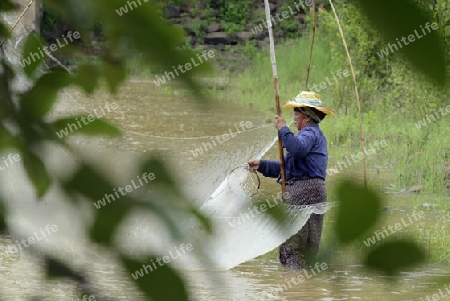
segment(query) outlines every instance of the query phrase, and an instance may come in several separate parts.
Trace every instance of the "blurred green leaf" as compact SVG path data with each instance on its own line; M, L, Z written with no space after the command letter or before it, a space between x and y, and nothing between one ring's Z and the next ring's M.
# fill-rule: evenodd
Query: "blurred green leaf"
M173 177L171 176L169 171L163 163L162 160L155 158L151 158L146 161L144 161L141 165L140 172L143 173L151 173L155 174L155 177L153 181L152 179L152 183L159 184L165 184L171 186L172 186L172 188L176 189L176 184L173 180Z
M39 78L35 84L31 89L21 96L21 101L23 108L28 115L36 118L40 118L50 111L57 97L59 89L63 88L70 84L71 80L69 75L64 71L57 70L48 73Z
M103 177L89 166L83 165L70 180L63 185L70 191L74 191L88 197L93 203L103 199L105 201L105 205L99 208L97 216L90 230L90 235L93 241L106 245L110 245L115 230L129 211L134 205L133 200L125 196L121 196L118 198L114 195L115 193L114 187ZM113 195L109 199L114 201L109 202L106 200L105 195Z
M2 200L0 200L0 232L7 230L7 225L5 219L5 218L7 214L6 209Z
M430 17L433 13L424 9L419 7L416 1L410 0L380 0L376 1L358 0L351 0L358 3L367 17L372 23L386 38L386 43L397 44L397 40L401 41L403 36L409 45L403 44L398 51L404 53L407 58L422 72L437 83L444 85L446 78L446 59L445 48L443 44L443 39L438 30L428 30L424 27L434 22ZM406 39L411 35L415 35L415 41L409 43ZM421 30L424 28L425 33Z
M425 252L412 241L402 239L400 240L382 243L381 245L377 246L366 255L365 263L364 264L370 268L380 271L389 276L394 276L402 269L423 262L425 259Z
M348 243L359 237L373 225L377 219L381 208L381 201L378 194L365 188L364 186L347 180L339 184L337 191L337 198L339 203L337 215L336 226L337 236L341 243Z
M3 69L3 73L0 76L0 98L4 100L0 104L0 116L2 119L6 115L10 115L11 106L12 106L11 88L13 80L15 76L15 72L9 64L4 62L0 65Z
M83 164L70 180L64 183L64 186L70 191L79 193L93 200L97 200L103 198L105 193L111 193L113 190L113 186L104 178L88 165Z
M123 82L126 78L127 74L126 70L125 65L119 62L115 62L110 60L104 60L103 63L103 74L105 77L110 89L111 93L115 94L117 92L117 88L119 84Z
M27 38L24 47L22 57L21 64L24 69L25 74L29 77L31 77L42 62L45 55L43 50L39 47L43 44L38 37L31 33Z
M1 45L5 43L7 39L11 38L10 37L10 32L8 28L3 24L0 23L0 36L3 37L1 41Z
M84 283L85 282L85 278L81 275L77 273L63 263L56 259L45 256L46 277L49 278L68 278L76 281L80 283Z
M121 131L116 127L100 119L95 119L90 122L88 116L79 115L79 116L60 119L53 123L52 125L55 129L57 133L60 133L61 138L66 138L72 131L68 124L75 125L76 129L74 132L79 133L91 135L105 135L109 136L116 137L121 135ZM93 115L89 115L90 117L95 116Z
M201 223L206 230L207 233L212 234L212 224L208 217L207 217L204 215L199 211L196 208L192 207L190 213L196 217Z
M184 228L180 228L178 224L175 221L177 219L191 218L191 216L185 213L188 213L182 209L180 213L184 214L182 218L175 217L175 220L174 220L173 209L176 205L178 210L180 206L180 202L172 200L173 195L161 194L160 194L158 190L145 194L139 197L139 201L135 202L140 210L147 210L152 213L156 214L161 221L163 221L170 232L171 236L176 240L181 240L183 237ZM174 198L178 201L177 197Z
M23 162L25 169L27 172L28 176L34 185L36 189L38 198L43 197L50 187L52 182L52 179L40 157L31 152L22 153L23 158Z
M117 228L125 217L129 212L132 208L134 204L133 200L125 196L121 196L121 197L113 201L98 209L98 213L94 222L90 230L90 236L92 240L98 243L103 245L110 246L112 243L113 236ZM113 194L115 191L106 191L105 194Z
M89 95L93 93L98 84L98 73L97 69L93 66L89 65L83 65L78 68L75 79L75 83L79 86L83 88L85 92Z
M0 125L0 149L13 148L19 148L19 140L10 133L7 129Z
M205 228L208 233L211 233L212 229L209 219L193 207L191 205L185 198L177 183L174 181L174 177L170 173L170 172L163 163L163 161L159 159L155 155L155 157L143 162L140 167L140 173L155 174L154 179L148 184L153 186L155 185L162 184L161 189L156 189L152 195L152 200L156 200L160 201L153 204L157 205L159 203L171 203L172 209L178 209L186 213L193 214L201 223ZM153 205L148 209L165 211L163 209ZM175 237L178 233L176 228L171 228L172 232L171 234ZM161 211L160 215L170 221L169 217ZM149 200L146 204L147 206L153 202ZM170 222L166 223L170 228Z
M13 11L19 8L19 6L18 5L14 3L9 0L3 0L1 1L0 2L0 11L5 12L9 11Z
M128 272L132 274L132 279L136 281L140 290L144 292L147 297L151 300L160 301L175 300L180 301L185 300L189 300L187 291L181 278L168 264L164 264L162 258L152 257L149 258L143 262L137 261L124 257L122 257L122 261ZM140 271L142 276L136 274L136 271ZM147 266L147 274L143 267L143 266ZM158 264L158 258L162 265ZM156 269L152 263L152 259L156 267Z

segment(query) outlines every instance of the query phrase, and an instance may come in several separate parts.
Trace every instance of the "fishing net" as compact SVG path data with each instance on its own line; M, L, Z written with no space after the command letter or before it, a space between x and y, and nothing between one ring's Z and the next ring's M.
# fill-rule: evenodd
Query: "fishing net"
M284 203L278 194L274 196L268 196L259 190L261 185L259 177L255 172L249 171L245 164L233 168L218 187L199 209L200 212L208 217L212 223L213 235L209 235L204 226L196 219L180 215L175 218L182 222L184 231L184 241L189 243L193 246L193 250L171 263L181 270L224 270L232 268L244 262L271 251L300 230L308 220L311 214L323 214L334 205L330 203L323 203L312 205L297 206ZM160 254L167 254L180 243L167 239L163 225L156 225L154 218L151 224L138 223L134 227L140 231L135 233L135 238L148 243L153 246L160 245L156 252ZM268 214L269 210L277 210L282 217L279 221ZM208 266L197 258L204 258L206 254L211 260ZM132 244L130 239L128 245Z
M250 171L247 164L243 164L233 168L231 172L227 176L225 181L226 185L225 191L233 194L236 198L240 199L244 199L249 197L253 197L258 191L261 185L260 179L257 173L253 171ZM204 203L208 203L217 196L213 195Z
M238 197L244 198L245 197L253 197L258 191L261 185L260 179L258 175L255 171L250 171L248 165L244 164L234 168L230 173L227 178L228 187L232 193L233 193Z
M225 185L221 185L218 189L201 208L201 212L212 218L215 231L213 237L206 244L206 249L215 250L214 259L218 269L229 269L241 263L271 251L301 229L312 214L324 214L333 204L322 203L313 205L298 206L285 204L279 196L268 196L259 191L260 185L259 178L255 172L249 171L244 164L234 169L224 181ZM276 207L282 215L282 220L276 220L267 214L270 209Z

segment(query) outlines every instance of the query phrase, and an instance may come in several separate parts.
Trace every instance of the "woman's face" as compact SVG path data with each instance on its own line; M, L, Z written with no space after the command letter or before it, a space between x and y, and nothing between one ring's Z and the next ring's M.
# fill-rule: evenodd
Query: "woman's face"
M294 123L297 128L299 131L307 125L309 118L309 117L297 111L295 111L294 114Z

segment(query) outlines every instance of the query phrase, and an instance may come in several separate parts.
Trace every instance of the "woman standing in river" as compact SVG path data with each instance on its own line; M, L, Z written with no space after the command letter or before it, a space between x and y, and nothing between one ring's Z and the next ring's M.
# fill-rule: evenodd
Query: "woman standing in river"
M296 136L292 133L281 116L275 116L274 124L282 140L283 146L287 151L285 158L286 191L289 195L288 203L294 205L308 205L326 202L327 196L325 181L328 160L327 141L319 127L319 123L328 115L334 115L334 110L323 108L318 93L303 91L296 98L285 103L281 106L294 111L294 123L299 132ZM278 247L280 263L294 269L303 269L307 267L308 259L316 255L319 248L323 223L323 215L312 214L307 222L300 231ZM267 177L278 178L277 182L281 183L280 168L280 162L265 160L251 160L247 162L250 169L258 171Z

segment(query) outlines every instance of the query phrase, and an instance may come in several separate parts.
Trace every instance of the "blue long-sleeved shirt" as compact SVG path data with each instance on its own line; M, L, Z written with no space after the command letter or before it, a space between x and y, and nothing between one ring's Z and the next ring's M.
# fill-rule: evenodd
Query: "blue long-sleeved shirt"
M304 176L308 176L313 178L317 177L325 180L328 159L327 142L325 137L317 124L312 124L302 129L295 137L286 125L277 132L282 139L282 145L287 151L284 159L285 163L286 181ZM261 160L258 170L266 177L281 178L280 167L280 161Z

